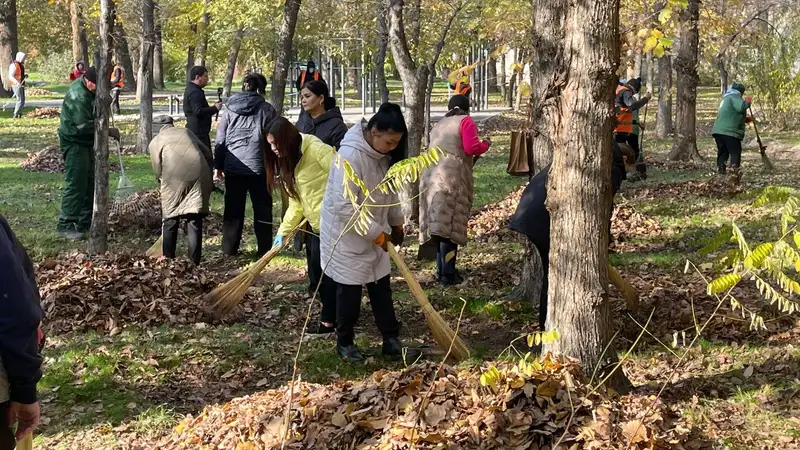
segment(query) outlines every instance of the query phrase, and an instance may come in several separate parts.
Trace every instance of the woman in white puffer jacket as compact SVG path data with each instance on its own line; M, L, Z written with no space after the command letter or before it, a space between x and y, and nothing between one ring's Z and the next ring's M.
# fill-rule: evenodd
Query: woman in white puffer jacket
M369 122L363 120L347 132L338 151L338 161L331 168L322 207L320 226L321 262L324 274L335 288L337 311L337 351L343 359L355 362L364 361L363 357L354 344L354 328L360 313L362 285L366 285L377 326L383 337L383 354L391 358L400 358L404 351L399 339L400 324L396 318L392 298L389 277L391 267L386 248L388 241L398 245L403 241L403 219L397 194L385 193L375 189L385 176L390 166L405 157L408 131L400 108L397 104L384 103ZM365 234L358 233L353 225L357 219L354 206L344 192L345 173L344 166L345 160L372 194L366 204L373 217ZM350 187L358 196L359 205L364 199L364 194L351 182ZM406 358L415 358L420 352L406 350Z

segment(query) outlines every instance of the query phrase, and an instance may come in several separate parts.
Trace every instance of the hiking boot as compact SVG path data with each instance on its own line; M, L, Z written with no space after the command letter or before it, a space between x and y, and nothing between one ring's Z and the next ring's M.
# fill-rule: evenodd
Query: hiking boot
M451 276L443 276L439 278L440 283L444 286L449 286L460 285L464 283L463 279L458 272Z
M73 241L82 239L85 237L85 233L80 232L75 230L71 230L67 231L56 231L57 236Z
M321 322L319 322L317 328L309 330L309 333L313 335L331 335L336 332L335 326L327 326Z
M404 347L401 341L397 337L384 340L382 348L382 352L385 357L390 360L397 361L402 359L409 364L415 363L422 353L419 349L407 347Z
M342 346L337 344L336 348L337 352L342 359L348 362L355 363L363 363L365 360L364 356L362 355L355 345Z

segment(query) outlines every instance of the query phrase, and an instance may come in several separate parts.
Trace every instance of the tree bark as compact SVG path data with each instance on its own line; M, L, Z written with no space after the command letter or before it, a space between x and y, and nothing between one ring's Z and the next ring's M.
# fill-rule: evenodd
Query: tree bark
M116 15L116 8L114 8L115 23L114 24L114 32L111 37L113 44L116 63L121 65L126 75L124 91L136 91L138 94L137 85L137 78L134 78L134 71L126 33L122 23Z
M141 0L142 14L142 42L140 54L139 75L139 81L141 89L138 146L139 153L146 154L152 137L153 107L153 73L155 38L154 13L154 0Z
M198 40L195 52L195 59L194 64L198 66L206 66L206 56L209 37L210 13L206 10L201 17L201 21L197 29ZM206 0L205 7L207 9L210 1Z
M72 33L72 45L73 59L76 61L81 60L89 64L89 55L87 35L83 15L77 3L77 0L73 0L69 2Z
M499 83L497 65L497 58L492 56L492 55L496 49L492 48L493 49L489 49L489 55L486 72L488 80L487 84L489 93L495 93L499 92Z
M241 27L234 32L228 59L226 73L223 88L223 95L228 98L231 94L231 88L241 45L244 34L244 31Z
M507 94L506 77L506 51L501 56L500 62L501 68L499 72L498 85L500 89L501 99L505 100Z
M195 64L195 46L190 44L187 48L186 76L186 83L190 82L190 73L191 69ZM196 35L197 31L197 23L190 23L190 32Z
M286 81L292 50L292 43L296 27L298 14L301 4L301 0L285 0L283 20L279 33L276 49L276 54L271 83L271 103L276 110L280 113L283 109Z
M13 91L4 89L5 82L7 84L8 65L13 61L18 50L18 36L17 9L16 0L0 0L0 97L10 97Z
M699 18L699 0L688 0L688 6L680 13L680 46L675 64L676 68L677 88L676 121L675 138L672 149L668 156L669 160L701 159L697 148L696 137L696 112L697 90L699 79L697 71L699 40L698 26Z
M377 23L376 44L377 50L375 58L375 67L377 82L377 86L380 93L380 104L389 102L389 92L386 80L385 64L389 38L387 26L387 9L385 0L377 0L376 4L377 16Z
M162 31L161 26L157 20L155 27L155 41L153 63L153 70L154 88L160 90L164 90L165 88L163 68L163 52Z
M95 152L95 175L93 213L89 236L87 252L91 255L106 253L108 246L109 182L109 150L108 135L111 99L110 92L110 76L98 76L95 104L96 111L94 148ZM109 74L112 69L111 60L113 46L112 37L114 20L112 0L100 0L99 43L99 73Z
M659 139L666 139L672 132L673 125L672 114L672 64L670 55L664 55L659 61L659 82L658 111L656 135Z
M720 87L720 92L723 96L727 89L728 85L728 78L729 74L726 67L724 57L717 56L713 59L716 65L719 73Z
M547 329L560 331L560 339L543 346L543 351L572 357L581 361L585 373L592 374L596 368L601 379L616 361L616 353L611 342L613 324L608 297L608 223L610 219L611 193L610 179L611 163L611 136L614 125L613 100L619 56L619 0L596 0L592 2L571 2L564 0L547 0L552 13L562 17L556 21L563 24L565 38L561 43L560 54L569 55L564 61L566 70L556 76L557 96L543 118L555 131L553 139L557 147L571 150L555 153L549 181L547 205L551 215L551 237ZM611 387L624 392L629 384L619 369L609 380ZM537 30L547 25L535 20Z

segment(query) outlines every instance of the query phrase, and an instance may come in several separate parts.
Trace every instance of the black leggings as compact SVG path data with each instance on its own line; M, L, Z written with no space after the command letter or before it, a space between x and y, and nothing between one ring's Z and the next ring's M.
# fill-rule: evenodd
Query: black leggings
M354 329L360 315L362 287L361 285L346 285L330 280L335 288L337 324L337 344L341 346L353 345L355 336ZM395 338L399 336L400 324L396 318L392 297L389 274L375 282L366 284L367 290L376 324L383 337L384 341L390 338Z
M437 236L434 237L438 240L436 263L437 261L437 275L440 280L455 281L457 276L456 263L456 258L458 251L458 245L448 239Z

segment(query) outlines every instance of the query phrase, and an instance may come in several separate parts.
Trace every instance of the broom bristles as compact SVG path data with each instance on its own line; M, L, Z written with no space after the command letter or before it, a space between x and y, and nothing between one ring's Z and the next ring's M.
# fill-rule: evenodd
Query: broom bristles
M163 236L160 236L156 242L146 251L146 256L153 258L157 258L163 256Z
M264 269L271 260L284 248L288 246L299 229L303 228L307 221L304 219L298 226L284 237L284 246L273 248L260 258L253 264L231 280L225 283L220 285L204 296L204 301L209 304L210 311L214 314L221 317L229 313L240 303L247 291L252 285L256 278Z
M414 277L402 258L397 252L393 245L389 242L388 247L388 251L407 283L414 297L422 308L424 314L429 327L435 340L440 347L446 351L452 346L450 356L456 360L462 360L470 357L470 351L463 341L437 311L433 307L419 284Z

